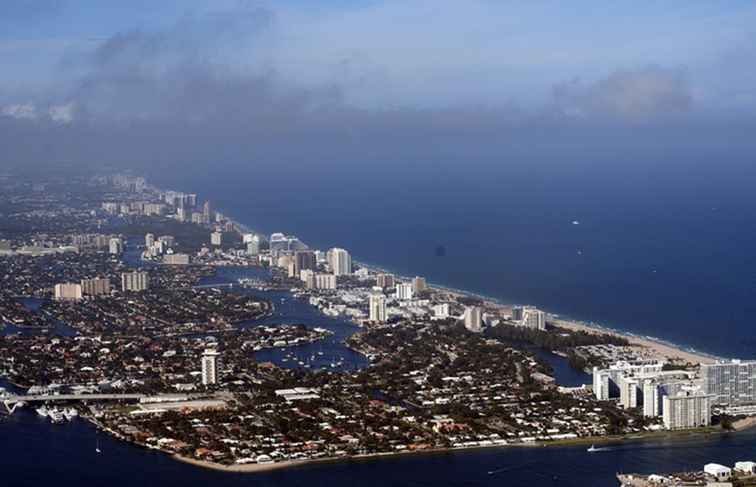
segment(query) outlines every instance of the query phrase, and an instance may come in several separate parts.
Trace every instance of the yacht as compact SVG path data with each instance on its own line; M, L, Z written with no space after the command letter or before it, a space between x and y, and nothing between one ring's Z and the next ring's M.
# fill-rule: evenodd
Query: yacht
M49 416L52 422L55 423L61 423L65 421L66 419L62 411L58 410L57 408L53 408L53 409L49 411Z
M49 413L48 409L47 409L44 405L36 409L37 414L40 416L44 417L48 417Z
M600 448L596 448L595 445L592 444L586 451L589 452L594 452L601 451L601 449Z
M78 416L78 412L75 408L71 407L70 408L66 408L63 412L64 417L69 421L73 419Z

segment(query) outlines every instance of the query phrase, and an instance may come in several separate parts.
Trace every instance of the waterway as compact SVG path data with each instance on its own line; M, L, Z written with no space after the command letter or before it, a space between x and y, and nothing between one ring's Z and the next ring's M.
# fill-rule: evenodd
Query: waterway
M616 487L616 472L646 472L700 469L707 462L732 464L736 461L756 459L756 430L736 434L628 441L607 446L605 451L588 453L585 446L511 447L412 455L372 460L308 465L295 468L255 474L234 474L207 470L175 461L166 455L121 442L99 433L82 420L55 426L28 407L10 416L0 416L0 485L14 487L105 485L112 487L158 484L165 487L194 485L233 486L352 486L357 482L366 487L415 486L551 486ZM303 300L294 298L288 292L248 290L254 294L270 299L277 305L272 316L242 324L247 326L303 323L330 329L335 335L322 342L285 350L266 350L258 353L257 360L269 360L286 367L296 366L296 360L282 361L290 351L303 362L314 355L319 358L310 365L329 367L332 360L342 360L346 369L366 366L365 358L340 343L358 328L347 320L325 316ZM551 364L558 384L572 386L587 382L590 378L587 374L571 369L563 358L544 352L537 354ZM225 268L205 283L221 283L264 273L260 270ZM98 440L102 454L94 452ZM6 382L0 381L0 387L11 387Z

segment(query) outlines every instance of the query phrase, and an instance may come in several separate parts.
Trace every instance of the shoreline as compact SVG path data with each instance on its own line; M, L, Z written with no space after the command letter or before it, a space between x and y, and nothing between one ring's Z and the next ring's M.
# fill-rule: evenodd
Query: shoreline
M727 358L703 351L696 350L689 346L679 344L659 338L639 335L633 332L576 319L543 309L550 321L560 326L577 331L585 331L589 333L604 333L609 334L627 339L630 344L647 348L664 357L677 359L694 364L713 363ZM504 303L502 299L437 283L428 282L429 288L438 290L460 296L474 297L494 307L505 308L511 307L514 303ZM354 263L373 272L392 274L403 280L411 280L412 276L406 276L399 272L395 272L379 264L370 263L354 259ZM233 217L224 212L240 232L244 232L256 234L266 237L261 231L255 229L251 226L241 222L241 217Z
M332 463L363 462L394 458L413 455L435 455L459 452L467 453L481 450L515 448L547 448L592 445L624 444L630 442L636 442L652 440L664 440L681 441L714 435L736 434L756 426L756 418L751 418L754 422L747 427L732 431L710 428L691 430L650 432L638 433L631 435L599 437L587 437L570 439L498 445L484 445L461 447L435 448L366 454L346 455L335 457L295 460L259 464L253 463L225 465L206 460L201 460L184 456L170 451L162 451L175 460L201 468L229 473L255 474L285 469Z
M594 334L607 334L626 339L633 346L638 346L650 349L664 358L675 359L694 364L707 364L726 359L726 358L654 337L642 336L626 330L612 328L567 317L544 310L549 321L554 325L574 331L582 331ZM470 297L481 299L484 303L493 307L508 308L514 305L510 303L505 303L500 299L473 292L434 283L428 283L428 287L435 290L446 292L453 295ZM413 278L397 273L393 273L389 270L373 264L369 264L354 260L358 264L373 272L390 273L403 280L410 280Z

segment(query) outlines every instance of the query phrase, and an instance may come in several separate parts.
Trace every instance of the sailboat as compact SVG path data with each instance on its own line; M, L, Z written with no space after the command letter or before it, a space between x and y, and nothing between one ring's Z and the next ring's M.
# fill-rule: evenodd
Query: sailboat
M96 441L96 448L95 450L97 454L101 453L101 450L99 446L99 436L97 436Z

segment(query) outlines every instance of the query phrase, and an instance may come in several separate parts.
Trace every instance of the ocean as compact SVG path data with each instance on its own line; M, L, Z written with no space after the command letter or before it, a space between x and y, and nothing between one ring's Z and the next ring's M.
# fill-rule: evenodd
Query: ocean
M177 169L153 168L147 176L162 187L197 193L222 211L260 232L288 232L317 248L337 246L349 249L356 259L408 275L422 275L433 283L464 289L508 302L533 304L555 313L677 343L722 356L756 359L756 337L750 323L756 307L756 196L752 195L753 165L745 159L724 164L703 163L711 154L687 153L685 163L670 163L630 149L620 157L607 151L562 160L555 149L550 163L513 163L510 155L477 157L457 153L438 158L404 160L365 155L363 163L340 161L311 166L309 157L283 162L262 158L252 162ZM94 453L97 432L80 420L61 426L49 425L28 408L0 421L0 484L9 486L56 485L185 485L368 486L616 486L616 472L663 472L703 468L704 463L754 460L756 432L650 441L624 441L598 453L587 453L584 447L502 448L317 465L245 476L201 469L100 435L102 455ZM348 333L351 325L311 315L303 304L289 301L281 309L291 321L309 320ZM556 357L543 356L553 364L558 382L574 386L588 377L570 369ZM317 345L296 352L303 359L322 349ZM325 356L342 353L334 343L326 345ZM265 359L280 361L282 354L268 351Z
M628 154L586 154L585 159L517 164L488 155L472 160L460 155L432 160L394 160L309 166L303 161L220 165L210 170L158 172L149 175L161 186L198 193L201 199L209 198L217 209L263 233L282 232L294 234L312 246L325 249L336 245L348 249L357 260L386 268L404 275L422 275L433 283L471 291L510 303L532 304L567 317L661 339L724 357L756 358L756 334L751 327L756 308L756 197L751 192L756 170L748 159L713 165L705 154L685 153L686 162L669 162L658 154L628 150Z

